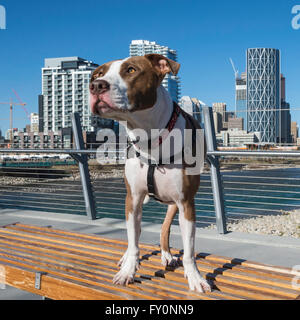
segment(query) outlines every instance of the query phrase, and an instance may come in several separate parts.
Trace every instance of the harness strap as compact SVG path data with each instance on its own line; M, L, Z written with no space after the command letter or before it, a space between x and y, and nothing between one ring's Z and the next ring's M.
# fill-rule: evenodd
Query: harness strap
M151 161L148 161L149 166L148 170L147 179L148 193L149 197L153 198L158 201L160 201L161 200L157 198L155 194L154 181L154 176L155 170L157 166L162 164L162 162L160 158L159 163L155 164L152 164ZM166 127L167 131L170 132L172 131L176 123L181 112L181 110L179 106L174 102L173 103L173 112L169 121ZM160 146L163 142L163 138L159 137L158 145ZM172 156L170 160L171 164L173 160L174 162L174 156ZM151 141L147 142L151 148ZM138 157L141 157L141 155L137 153Z
M147 177L148 192L149 196L155 198L155 194L154 181L154 174L156 166L157 165L149 165L149 167Z

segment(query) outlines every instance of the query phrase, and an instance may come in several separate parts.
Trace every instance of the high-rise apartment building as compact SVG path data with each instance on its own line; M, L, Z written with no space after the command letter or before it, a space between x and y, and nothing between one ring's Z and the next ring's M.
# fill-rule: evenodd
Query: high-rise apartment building
M30 127L30 131L33 132L38 133L39 131L39 114L35 113L31 113L30 118L31 122Z
M247 50L247 109L248 113L247 128L249 132L261 132L261 142L266 143L277 143L281 132L280 125L280 116L281 96L280 88L281 84L280 75L280 52L278 49L262 48L252 48Z
M202 108L205 104L196 98L192 98L188 96L183 96L180 100L179 102L179 106L186 112L196 119L199 123L201 126L202 122L201 112L202 114Z
M281 100L280 121L280 131L279 142L282 143L290 143L292 142L291 131L291 121L290 104L286 102L286 81L285 77L281 74Z
M130 56L141 56L153 53L160 54L174 61L177 61L177 51L165 46L162 46L153 41L153 42L146 40L133 40L130 45ZM180 78L177 76L168 73L164 79L162 84L169 92L173 100L178 103L180 98Z
M71 119L72 112L78 112L81 117L81 122L83 131L94 131L93 123L89 103L89 82L91 74L99 65L78 57L66 57L64 58L59 58L45 59L45 64L42 70L42 96L39 97L39 117L40 123L39 128L40 132L57 132L65 128L69 128L72 126Z
M242 73L241 76L236 78L236 117L239 118L243 118L243 127L246 131L247 125L247 73Z
M227 110L226 112L227 107L226 103L213 103L212 108L214 116L214 121L216 132L220 132L224 129L224 125L227 121ZM226 125L225 126L226 128Z
M297 122L292 121L291 124L291 138L292 142L291 140L292 143L296 143L297 141L298 136L299 138L299 128L297 124Z

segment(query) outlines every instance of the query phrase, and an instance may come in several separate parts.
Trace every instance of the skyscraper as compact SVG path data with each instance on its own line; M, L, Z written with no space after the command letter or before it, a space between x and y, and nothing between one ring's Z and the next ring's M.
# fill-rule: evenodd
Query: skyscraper
M184 96L180 99L179 103L180 107L186 112L196 119L199 123L201 126L202 122L202 118L201 115L202 111L202 107L206 105L205 104L196 98L192 98L188 96Z
M153 53L160 54L174 61L177 61L177 51L165 46L162 46L153 41L153 42L146 40L133 40L130 45L130 56L141 56ZM180 78L177 76L168 73L164 79L162 84L169 92L173 100L178 103L180 98Z
M228 121L228 118L227 107L226 103L213 103L212 108L213 111L215 124L216 132L220 132L222 130L227 129L226 125Z
M281 115L279 110L281 105L280 93L280 52L278 49L262 48L252 48L247 50L247 109L248 113L247 128L249 132L261 132L261 142L266 143L277 143L280 135L280 119Z
M31 113L30 118L31 122L30 129L31 132L35 132L35 133L39 132L39 115L36 113Z
M290 104L286 102L286 81L285 77L281 74L281 101L280 122L280 131L279 142L282 143L290 143L292 142L291 131L291 121Z
M236 117L239 118L243 118L243 127L246 131L247 129L247 73L242 73L241 76L236 78Z
M82 127L84 131L94 131L92 124L92 117L89 105L89 82L91 74L99 65L78 57L66 57L64 58L59 58L45 59L45 64L42 70L42 96L39 96L39 117L40 123L39 130L47 133L51 131L56 133L64 128L70 128L72 125L71 120L71 116L74 111L80 113Z

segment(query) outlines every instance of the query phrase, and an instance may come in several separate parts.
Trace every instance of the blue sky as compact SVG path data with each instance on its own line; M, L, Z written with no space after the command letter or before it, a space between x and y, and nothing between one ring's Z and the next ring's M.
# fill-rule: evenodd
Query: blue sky
M234 75L229 60L231 56L240 72L245 70L245 50L250 47L269 47L281 49L282 58L282 71L287 79L287 99L291 106L300 108L299 72L300 68L300 30L294 30L291 25L292 15L291 10L294 5L300 4L300 0L251 0L243 1L229 0L225 1L155 0L116 0L112 1L102 0L54 0L48 1L26 0L0 0L0 5L5 6L7 13L7 30L0 30L0 101L8 101L13 95L12 88L16 90L27 105L28 112L38 112L37 97L41 92L41 68L46 57L78 56L92 60L99 64L118 58L123 58L129 56L129 45L132 39L147 39L178 50L178 57L182 67L179 75L182 81L182 94L196 97L210 105L214 102L226 102L232 111L234 104ZM26 115L21 107L15 107L14 116L14 127L24 127L27 122ZM9 128L9 107L0 105L1 110L0 127L3 132ZM300 111L292 111L292 118L300 123Z

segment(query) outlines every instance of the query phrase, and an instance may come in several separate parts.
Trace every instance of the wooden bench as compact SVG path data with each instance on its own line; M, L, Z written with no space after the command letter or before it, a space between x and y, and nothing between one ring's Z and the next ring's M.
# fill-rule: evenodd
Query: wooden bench
M208 294L200 294L189 291L182 267L175 270L164 270L161 265L159 247L141 244L141 267L136 276L136 282L126 287L113 285L112 280L118 269L117 263L127 248L127 242L109 239L98 236L59 230L48 227L39 227L17 223L12 225L0 227L0 272L2 269L2 277L7 285L52 299L69 300L73 299L80 300L137 300L141 299L164 300L198 299L205 300L242 299L299 299L300 290L293 289L292 283L293 275L291 269L282 267L276 267L239 259L234 259L203 253L197 254L197 262L199 269L213 284L213 291ZM174 254L182 255L181 251L173 249Z

